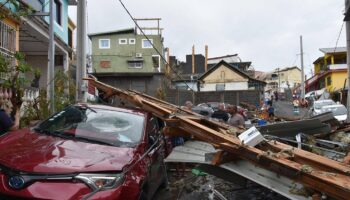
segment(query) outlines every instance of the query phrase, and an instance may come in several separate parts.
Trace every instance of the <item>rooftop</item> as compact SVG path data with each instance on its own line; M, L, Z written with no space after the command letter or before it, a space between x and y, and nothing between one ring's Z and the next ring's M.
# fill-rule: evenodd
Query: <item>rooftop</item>
M324 53L326 54L327 52L327 54L334 53L340 53L347 52L346 47L336 47L334 48L320 48L319 50Z

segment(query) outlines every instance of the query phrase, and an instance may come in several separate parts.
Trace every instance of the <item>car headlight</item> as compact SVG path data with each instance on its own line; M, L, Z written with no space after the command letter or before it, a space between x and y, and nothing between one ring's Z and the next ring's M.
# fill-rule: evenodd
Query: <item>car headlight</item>
M124 180L124 176L121 174L96 174L82 173L75 176L75 179L77 179L82 181L88 185L88 186L94 190L99 189L101 188L106 189L114 188L122 184Z

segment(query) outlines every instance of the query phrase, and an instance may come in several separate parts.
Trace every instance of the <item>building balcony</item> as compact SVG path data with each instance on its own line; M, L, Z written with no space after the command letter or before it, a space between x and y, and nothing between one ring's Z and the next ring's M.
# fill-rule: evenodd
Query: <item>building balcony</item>
M43 11L43 6L45 2L45 0L22 0L22 2L28 5L36 11Z
M326 67L330 70L345 69L347 69L347 64L331 64L333 65L329 65Z

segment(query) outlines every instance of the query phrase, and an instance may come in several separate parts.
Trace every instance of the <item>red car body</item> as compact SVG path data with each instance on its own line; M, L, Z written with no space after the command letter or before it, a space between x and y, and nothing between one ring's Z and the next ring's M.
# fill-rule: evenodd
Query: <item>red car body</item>
M133 109L124 109L106 106L88 105L90 109L97 113L102 110L110 112L119 112L137 116L144 119L141 140L131 147L109 145L84 139L66 138L39 132L28 128L5 134L0 137L0 197L8 198L55 199L59 200L70 199L150 199L159 186L167 183L165 166L163 161L164 155L164 145L160 132L161 122L149 113ZM73 107L80 109L87 105L77 105Z

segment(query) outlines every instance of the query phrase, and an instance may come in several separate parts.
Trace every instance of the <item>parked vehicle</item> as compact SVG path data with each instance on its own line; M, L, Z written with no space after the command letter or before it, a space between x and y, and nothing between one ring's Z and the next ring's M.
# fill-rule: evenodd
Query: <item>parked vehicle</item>
M220 102L208 102L206 103L201 103L196 106L201 107L207 107L212 108L213 111L217 111L218 110L218 106ZM242 108L241 106L237 106L237 110L239 114L240 113L246 120L248 117L247 109ZM225 110L227 108L228 104L226 103L224 103ZM196 112L195 109L194 111Z
M320 100L314 101L312 107L310 109L311 116L315 116L321 114L322 112L321 113L321 108L324 106L332 105L336 105L336 104L333 100L329 99L325 99L327 100Z
M332 112L334 117L339 121L341 122L345 122L347 119L347 109L344 105L340 104L335 104L337 105L333 105L323 106L321 109L321 113L330 112Z
M203 107L209 107L213 109L215 111L217 111L219 106L220 102L209 102L205 103L201 103L197 105ZM225 110L227 107L227 103L224 103Z
M164 155L164 143L160 130L162 122L150 113L136 109L129 109L98 105L78 104L67 108L55 114L34 128L28 128L13 132L6 133L0 137L0 166L1 172L0 199L14 198L43 199L82 199L88 195L89 199L150 199L159 187L167 184L166 169L163 161Z
M192 111L202 115L204 116L211 117L211 116L213 113L214 112L212 108L210 107L209 107L202 105L204 106L196 106L192 107Z

